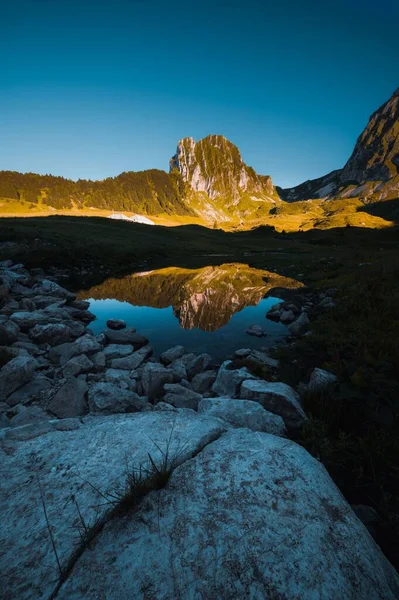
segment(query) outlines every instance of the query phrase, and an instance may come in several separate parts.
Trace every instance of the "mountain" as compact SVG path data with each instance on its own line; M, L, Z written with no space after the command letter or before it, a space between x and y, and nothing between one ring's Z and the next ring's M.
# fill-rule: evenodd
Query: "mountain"
M278 195L269 176L258 175L253 168L245 164L237 147L222 135L210 135L196 142L190 136L179 141L175 155L170 159L170 173L179 173L183 180L187 184L190 191L187 195L186 200L187 205L200 216L209 221L239 221L256 219L268 213L273 206L280 200Z
M307 181L293 188L285 189L277 188L282 199L289 201L303 200L317 198L352 198L359 197L375 201L396 199L399 195L399 87L390 98L376 111L372 114L366 127L358 139L351 156L343 168L332 172L325 176L317 179Z
M165 308L172 306L175 317L179 320L180 326L185 329L199 328L205 331L215 331L228 323L232 316L246 307L257 305L272 287L285 287L292 288L300 285L295 280L267 271L248 267L238 263L231 263L218 266L210 266L198 269L185 269L177 267L170 267L158 270L130 275L119 279L108 279L101 284L81 293L79 297L84 298L102 299L111 298L137 306L149 306L155 308Z

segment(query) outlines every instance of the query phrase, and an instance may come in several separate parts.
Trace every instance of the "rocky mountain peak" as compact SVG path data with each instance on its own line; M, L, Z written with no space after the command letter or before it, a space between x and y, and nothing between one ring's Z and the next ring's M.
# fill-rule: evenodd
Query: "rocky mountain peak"
M185 182L196 192L203 192L212 200L222 197L236 201L245 193L273 195L274 188L270 177L260 176L250 167L245 164L237 147L222 135L210 135L196 142L191 136L179 141L176 153L170 161L170 170L178 170Z

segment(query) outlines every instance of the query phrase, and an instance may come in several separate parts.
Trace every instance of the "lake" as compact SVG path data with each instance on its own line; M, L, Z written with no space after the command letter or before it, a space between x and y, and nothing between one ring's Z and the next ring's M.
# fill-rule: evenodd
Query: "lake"
M273 287L297 287L298 282L269 271L252 268L242 263L230 263L217 266L210 266L194 269L172 267L146 272L138 272L119 279L111 278L101 284L79 293L78 298L90 300L90 311L96 315L96 320L91 323L90 327L96 335L105 330L107 319L124 319L128 327L135 327L139 333L148 337L156 355L177 344L182 344L188 352L209 352L215 360L222 360L231 355L239 348L254 348L269 347L288 334L285 325L265 319L266 312L280 299L273 296L264 298ZM251 325L260 325L266 335L260 338L248 335L245 330Z

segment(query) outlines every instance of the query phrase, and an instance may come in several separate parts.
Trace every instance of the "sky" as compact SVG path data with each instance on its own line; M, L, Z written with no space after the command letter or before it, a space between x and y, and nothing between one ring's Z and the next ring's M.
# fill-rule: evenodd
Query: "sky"
M197 140L211 133L224 135L238 146L246 163L262 174L270 174L277 186L290 187L343 166L371 113L387 100L399 85L398 39L399 5L398 0L212 0L167 0L0 0L0 169L53 174L73 178L101 179L127 171L155 168L167 170L179 139L190 136Z

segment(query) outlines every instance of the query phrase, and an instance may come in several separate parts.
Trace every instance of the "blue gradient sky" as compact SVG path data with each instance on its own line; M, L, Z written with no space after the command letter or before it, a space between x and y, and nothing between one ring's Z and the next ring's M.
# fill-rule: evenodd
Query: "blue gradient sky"
M261 173L271 174L277 185L290 186L343 166L371 112L379 107L399 85L398 42L399 3L395 0L314 1L220 0L191 2L136 0L91 1L85 0L0 0L0 168L62 175L72 178L104 178L128 170L152 168L167 169L178 139L189 135L198 139L210 133L221 133L239 146L245 161Z

